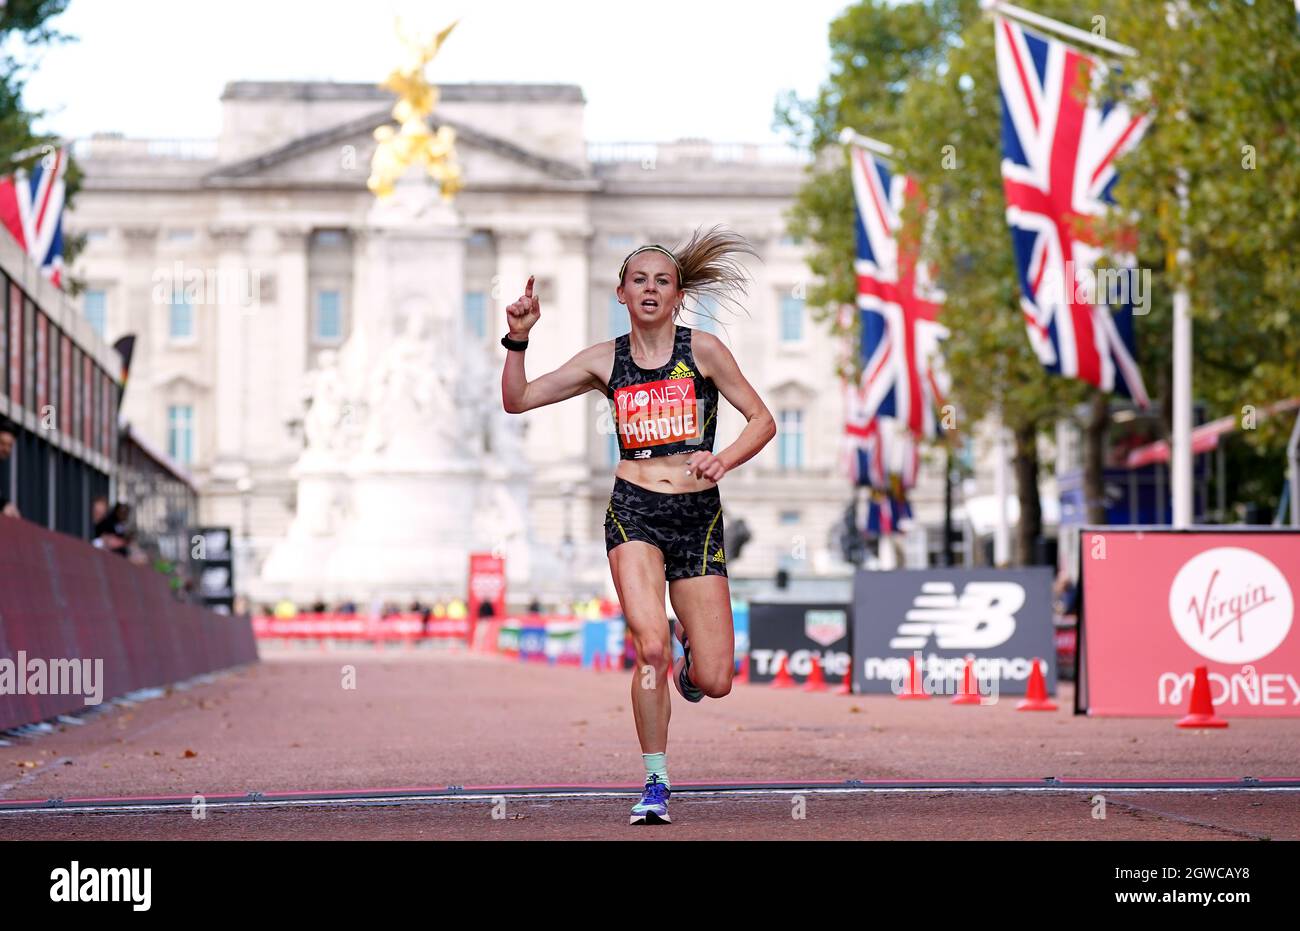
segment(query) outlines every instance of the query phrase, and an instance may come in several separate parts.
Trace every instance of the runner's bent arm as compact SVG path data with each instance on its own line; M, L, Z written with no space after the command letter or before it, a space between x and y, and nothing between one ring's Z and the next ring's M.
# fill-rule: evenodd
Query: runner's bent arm
M715 456L729 472L754 456L774 437L777 431L774 419L763 401L741 372L731 352L716 336L696 330L693 337L693 352L703 374L712 379L719 391L746 419L746 425L735 441Z
M526 378L524 364L525 352L508 351L502 379L502 393L504 409L509 413L516 414L568 399L592 390L604 392L604 385L594 372L601 355L601 344L596 344L581 351L554 371L530 381Z

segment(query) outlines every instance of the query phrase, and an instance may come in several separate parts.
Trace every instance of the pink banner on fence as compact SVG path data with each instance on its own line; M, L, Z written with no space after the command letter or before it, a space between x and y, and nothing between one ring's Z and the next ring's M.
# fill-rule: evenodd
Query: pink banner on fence
M1300 593L1300 532L1195 531L1177 532L1107 528L1081 533L1082 642L1087 711L1095 715L1181 715L1187 711L1195 666L1208 666L1212 700L1220 717L1300 717L1300 626L1296 622L1296 603Z
M85 708L89 700L106 701L137 689L161 686L209 672L257 661L256 645L248 618L218 615L193 604L178 602L161 574L69 536L55 533L22 520L0 519L0 729L38 721ZM88 677L73 674L74 661Z

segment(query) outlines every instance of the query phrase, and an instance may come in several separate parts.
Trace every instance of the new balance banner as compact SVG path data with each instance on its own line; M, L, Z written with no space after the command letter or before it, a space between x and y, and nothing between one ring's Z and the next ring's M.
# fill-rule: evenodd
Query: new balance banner
M919 654L922 674L940 688L926 688L932 692L948 686L955 690L962 680L966 655L973 655L981 692L1001 694L1025 694L1033 659L1045 660L1047 690L1054 693L1056 677L1051 590L1053 572L1048 566L1019 569L941 569L874 571L860 570L855 577L853 601L854 690L859 692L891 693L900 682L914 656Z
M1195 667L1207 666L1212 701L1220 717L1300 717L1300 626L1296 622L1296 605L1300 592L1300 531L1228 530L1183 531L1104 528L1081 533L1082 657L1079 707L1094 715L1184 715L1188 710Z
M798 681L804 681L812 670L812 658L817 657L827 684L838 684L851 666L849 606L841 603L771 603L751 602L749 606L749 675L752 682L764 682L774 677L782 659L788 660L790 673Z

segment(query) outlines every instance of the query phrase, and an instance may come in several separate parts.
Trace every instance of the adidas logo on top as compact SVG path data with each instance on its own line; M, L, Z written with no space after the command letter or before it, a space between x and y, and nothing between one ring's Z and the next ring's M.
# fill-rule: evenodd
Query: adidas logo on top
M684 361L679 361L667 378L672 379L691 377L695 377L695 373L688 367Z

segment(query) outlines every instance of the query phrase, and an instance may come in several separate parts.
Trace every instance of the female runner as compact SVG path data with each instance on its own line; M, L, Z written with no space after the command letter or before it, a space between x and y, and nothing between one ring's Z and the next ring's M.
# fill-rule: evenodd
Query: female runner
M605 519L606 545L614 586L637 653L630 695L647 778L643 795L632 811L630 824L671 823L667 807L670 791L666 752L670 705L666 682L672 655L672 636L680 638L684 652L673 668L673 681L683 698L691 702L728 695L733 675L734 640L718 481L759 452L776 434L774 419L723 343L713 335L676 323L685 298L710 295L730 303L732 290L743 291L747 277L736 257L756 252L742 237L716 226L673 252L659 245L644 245L627 256L618 273L617 298L628 307L631 333L587 347L552 373L528 381L523 363L528 334L541 315L531 276L522 297L507 308L509 335L501 340L508 350L502 381L503 405L508 413L520 413L596 390L610 398L621 454ZM735 441L720 453L713 454L719 393L743 414L747 423ZM664 584L679 623L670 628L664 606Z

